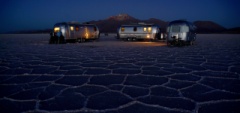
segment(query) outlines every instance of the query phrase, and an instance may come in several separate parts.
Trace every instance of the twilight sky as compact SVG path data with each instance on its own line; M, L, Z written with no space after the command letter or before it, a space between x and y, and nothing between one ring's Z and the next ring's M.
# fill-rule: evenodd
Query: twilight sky
M154 18L160 19L164 21L170 21L178 19L185 19L191 21L202 20L206 20L213 21L227 28L240 27L240 0L0 0L0 33L5 32L11 31L22 30L41 29L52 28L54 24L58 22L69 21L75 21L84 22L94 20L99 20L108 18L110 16L117 15L123 13L125 13L138 19L145 20L145 19Z

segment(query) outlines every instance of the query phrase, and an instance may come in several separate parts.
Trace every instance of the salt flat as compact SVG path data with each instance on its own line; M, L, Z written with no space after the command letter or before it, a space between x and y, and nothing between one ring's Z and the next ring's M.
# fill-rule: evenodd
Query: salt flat
M107 36L101 35L100 40L81 43L55 44L48 45L49 34L0 34L0 112L9 113L15 113L19 112L30 113L46 113L59 112L70 113L74 112L79 113L158 113L209 113L213 112L222 113L240 113L240 35L222 34L198 34L196 43L192 46L176 47L168 47L164 41L150 42L126 42L116 39L114 33Z

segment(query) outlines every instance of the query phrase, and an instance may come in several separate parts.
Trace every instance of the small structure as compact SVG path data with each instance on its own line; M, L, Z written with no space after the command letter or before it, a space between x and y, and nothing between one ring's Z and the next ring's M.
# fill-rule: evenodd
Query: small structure
M183 20L177 20L170 22L167 28L167 38L166 36L167 44L170 45L193 45L193 43L196 39L196 26L193 24L187 21Z
M117 38L125 40L136 40L143 39L152 40L161 39L161 36L160 27L154 24L150 24L141 23L137 24L123 25L122 25L118 28L117 33Z
M54 37L54 39L50 39L50 42L48 43L55 42L57 42L52 40L58 40L57 43L63 43L67 41L74 41L82 42L88 40L94 40L99 39L100 34L99 30L97 26L93 24L81 24L77 22L64 22L60 23L56 23L54 26L53 31L53 36L50 37ZM62 39L61 41L59 40L61 35L62 35ZM56 38L57 37L59 38Z

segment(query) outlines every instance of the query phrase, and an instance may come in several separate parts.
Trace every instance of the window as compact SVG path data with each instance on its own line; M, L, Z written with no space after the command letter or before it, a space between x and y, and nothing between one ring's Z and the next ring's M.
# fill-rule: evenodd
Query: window
M150 27L148 27L148 32L151 32L152 30L152 28Z
M76 26L75 29L77 31L79 31L79 26Z
M54 32L59 32L60 31L60 27L55 27L54 30Z
M137 31L137 27L134 27L133 30L134 31L136 32Z
M177 26L175 25L171 27L171 31L174 32L180 32L180 26Z
M89 37L87 25L85 28L85 37L88 38Z
M168 25L167 30L167 32L170 32L170 27Z
M144 31L145 31L146 33L147 29L145 26L143 30Z
M121 27L121 28L122 33L125 29L124 27Z
M70 30L73 31L74 31L74 27L72 26L70 26Z
M182 26L181 28L181 32L189 32L189 27L187 26Z

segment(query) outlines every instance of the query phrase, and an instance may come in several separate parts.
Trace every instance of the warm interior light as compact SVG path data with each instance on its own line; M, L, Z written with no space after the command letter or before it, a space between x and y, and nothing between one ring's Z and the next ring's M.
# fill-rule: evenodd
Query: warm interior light
M88 33L85 33L85 37L88 38Z
M152 28L150 27L148 27L148 32L151 32Z
M147 31L147 28L145 26L143 30L146 31Z
M121 27L121 28L122 33L125 29L124 27Z
M89 29L85 28L85 37L88 38L89 37L88 30Z
M70 26L70 30L73 31L74 31L74 27L72 26Z
M54 32L59 32L60 31L60 27L55 27L54 30Z
M78 30L79 32L79 27L78 26L75 28L77 32Z
M148 33L147 38L150 38L150 35Z

